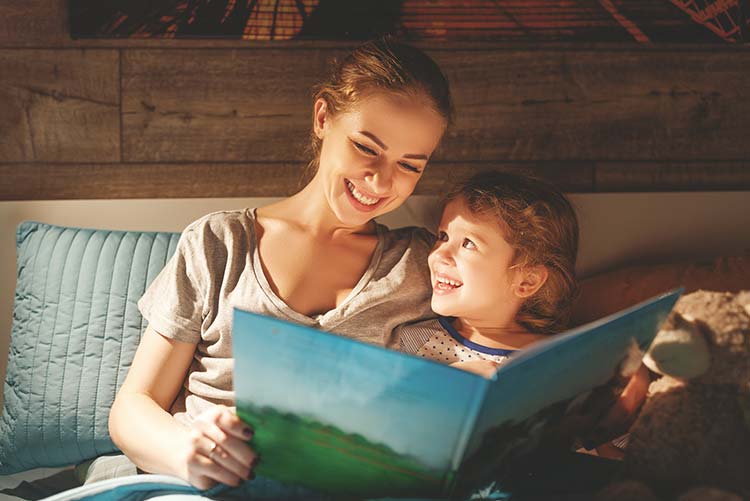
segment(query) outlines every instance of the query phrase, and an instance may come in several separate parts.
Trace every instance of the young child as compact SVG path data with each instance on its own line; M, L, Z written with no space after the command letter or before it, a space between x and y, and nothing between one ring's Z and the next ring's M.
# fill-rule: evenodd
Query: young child
M438 318L402 327L398 334L402 351L456 366L488 377L515 352L565 328L576 293L575 266L579 232L575 211L565 196L549 184L529 177L503 172L486 172L475 176L451 190L446 197L436 243L428 259L433 290L431 305Z

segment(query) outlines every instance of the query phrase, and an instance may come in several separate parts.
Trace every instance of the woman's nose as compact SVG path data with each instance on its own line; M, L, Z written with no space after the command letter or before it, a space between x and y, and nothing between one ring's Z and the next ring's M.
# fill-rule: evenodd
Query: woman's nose
M379 195L388 193L391 189L393 170L391 166L384 162L377 165L367 177L367 181L369 182L371 188L375 194Z

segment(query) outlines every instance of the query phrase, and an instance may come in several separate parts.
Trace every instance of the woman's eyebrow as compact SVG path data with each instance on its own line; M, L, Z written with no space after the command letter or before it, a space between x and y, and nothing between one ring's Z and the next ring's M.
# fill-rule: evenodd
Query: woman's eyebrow
M381 148L387 152L388 148L377 136L372 133L368 131L357 131L361 134L369 138L373 141ZM404 154L403 158L419 160L429 160L428 156L421 154Z
M357 131L361 134L364 135L369 138L373 141L381 148L387 152L388 148L377 136L370 132L366 131Z

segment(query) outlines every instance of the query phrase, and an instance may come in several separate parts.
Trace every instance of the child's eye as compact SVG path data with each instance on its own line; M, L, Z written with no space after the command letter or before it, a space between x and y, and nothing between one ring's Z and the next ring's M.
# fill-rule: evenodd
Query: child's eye
M448 239L448 238L447 234L443 231L438 231L438 240L441 241L447 241Z
M355 141L352 141L356 148L368 155L374 156L378 155L377 154L374 150Z
M475 246L474 242L467 238L466 240L465 238L462 244L463 247L469 249L474 249L476 248L476 244Z
M411 172L420 173L421 171L420 169L410 164L405 162L401 162L400 165Z

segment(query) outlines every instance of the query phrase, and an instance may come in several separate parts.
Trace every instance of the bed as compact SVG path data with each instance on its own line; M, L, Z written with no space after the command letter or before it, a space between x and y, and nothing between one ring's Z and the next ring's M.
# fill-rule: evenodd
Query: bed
M676 285L686 285L688 290L703 288L737 290L750 284L750 234L741 230L750 226L750 197L747 192L695 193L603 194L571 195L581 223L581 243L578 274L585 278L574 321L579 324L607 314ZM34 236L58 227L57 246L70 234L67 250L74 247L73 233L80 236L83 228L105 229L86 233L88 243L115 230L129 250L123 254L126 264L113 259L110 277L127 268L128 278L118 303L134 321L120 323L117 341L110 341L120 350L116 361L99 360L92 388L106 388L111 398L121 383L143 327L131 305L141 293L131 286L138 254L148 255L137 270L143 286L153 278L174 248L179 230L192 220L214 210L261 205L273 199L123 200L34 202L5 202L0 205L0 263L3 286L0 290L1 354L9 347L11 326L15 333L24 319L38 321L34 314L17 307L35 291L26 289L21 273L26 258L44 255L45 244L39 239L37 247L27 245ZM86 469L73 467L87 458L115 451L106 433L106 414L112 398L96 400L94 416L76 417L77 430L65 429L69 421L64 408L80 414L81 408L65 407L64 399L50 399L46 393L63 395L63 383L53 384L58 370L51 353L35 359L45 396L31 408L20 409L31 416L46 411L60 421L56 431L53 424L38 422L40 429L28 429L33 419L26 421L26 437L32 439L40 432L36 447L49 447L49 453L38 453L24 464L38 467L34 468L16 465L19 471L0 477L0 499L37 499L57 494L53 499L80 499L94 495L142 498L158 493L166 497L187 496L195 500L198 493L185 484L169 478L143 476L120 483L90 483L82 490L73 490L85 480ZM416 224L434 228L438 209L436 197L415 196L396 212L382 220L391 227ZM16 433L19 429L7 418L10 396L6 392L0 434ZM55 332L55 325L37 326L34 349L51 341L44 332ZM6 372L13 377L18 373L20 351L11 349ZM18 379L5 384L5 392L18 390ZM64 443L75 443L78 450L69 455L70 444L55 452ZM66 382L85 386L85 380L70 378ZM71 435L89 433L86 437L67 442ZM72 262L67 253L59 271ZM28 220L46 221L40 225L19 223ZM16 403L33 399L25 394ZM112 351L101 345L100 355ZM6 451L14 440L5 440ZM18 269L16 260L16 242L18 238Z

